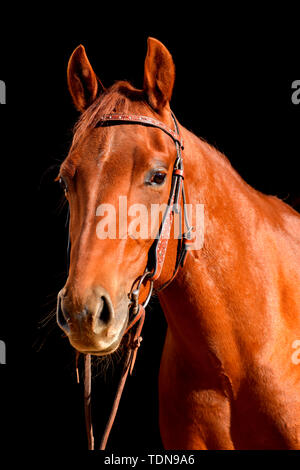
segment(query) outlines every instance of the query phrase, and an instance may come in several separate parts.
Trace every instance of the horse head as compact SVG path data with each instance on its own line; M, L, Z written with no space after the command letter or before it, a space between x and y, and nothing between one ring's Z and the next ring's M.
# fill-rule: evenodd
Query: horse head
M172 174L177 148L167 134L156 127L136 125L126 122L126 125L103 125L103 117L120 113L157 120L168 129L175 129L169 105L175 78L175 69L170 52L158 41L149 37L144 69L144 86L140 91L126 82L117 82L106 90L93 70L82 45L76 48L70 59L67 72L69 90L75 105L81 115L75 129L71 148L59 171L58 180L62 186L69 204L70 263L68 277L65 285L58 295L57 317L58 323L75 349L82 353L98 355L110 354L118 348L129 322L130 294L137 278L145 271L153 239L150 235L150 226L145 234L146 225L141 218L139 225L140 237L134 236L133 226L128 225L130 218L126 221L126 211L131 216L142 207L149 215L152 205L160 206L167 203L172 185ZM160 281L166 280L176 253L177 242L170 240L169 249L173 254L164 268ZM141 300L148 296L148 287L141 285Z

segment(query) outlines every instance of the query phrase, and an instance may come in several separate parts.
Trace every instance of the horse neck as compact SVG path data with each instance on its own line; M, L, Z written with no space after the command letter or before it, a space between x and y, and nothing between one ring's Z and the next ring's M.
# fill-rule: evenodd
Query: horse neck
M246 247L249 241L249 226L253 225L250 220L256 218L256 199L262 197L242 179L232 167L227 159L215 149L181 127L185 145L184 155L185 185L189 204L204 204L204 243L200 249L189 252L184 268L180 269L174 281L159 296L169 326L168 335L180 350L180 357L186 357L190 364L192 359L199 361L204 350L210 349L219 363L229 361L228 348L230 349L230 361L239 361L235 355L236 345L233 336L234 315L237 309L243 314L248 315L244 310L243 297L249 294L249 274L247 268L243 263Z

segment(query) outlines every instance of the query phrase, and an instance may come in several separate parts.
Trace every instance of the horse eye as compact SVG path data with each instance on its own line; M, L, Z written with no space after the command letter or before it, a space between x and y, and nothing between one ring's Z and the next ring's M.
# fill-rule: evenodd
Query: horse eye
M149 181L150 184L158 185L162 185L164 182L166 178L166 173L165 173L161 171L156 171L151 177Z
M59 180L58 180L61 187L64 190L65 194L68 190L68 187L66 182L64 178L60 177Z

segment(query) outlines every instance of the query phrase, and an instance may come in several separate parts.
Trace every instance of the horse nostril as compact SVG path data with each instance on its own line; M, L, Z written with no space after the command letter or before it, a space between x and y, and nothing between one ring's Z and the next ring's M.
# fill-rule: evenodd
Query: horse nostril
M101 296L101 300L97 313L97 322L100 323L108 324L111 319L112 315L111 307L108 301L105 296Z
M71 331L67 322L67 318L62 306L62 303L61 294L58 295L57 303L57 307L56 314L57 322L59 326L65 333L69 333Z

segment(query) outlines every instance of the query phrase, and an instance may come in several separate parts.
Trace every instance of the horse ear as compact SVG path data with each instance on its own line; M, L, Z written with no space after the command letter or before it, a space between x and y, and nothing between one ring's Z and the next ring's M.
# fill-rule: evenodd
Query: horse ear
M85 49L81 44L74 51L71 56L68 64L67 73L68 87L76 108L82 113L96 98L98 91L104 90L104 88L100 81L97 77L93 70L86 54Z
M160 111L168 104L171 99L175 78L175 68L172 57L166 47L159 41L150 37L148 39L148 46L144 69L144 91L146 92L150 104L155 110Z

